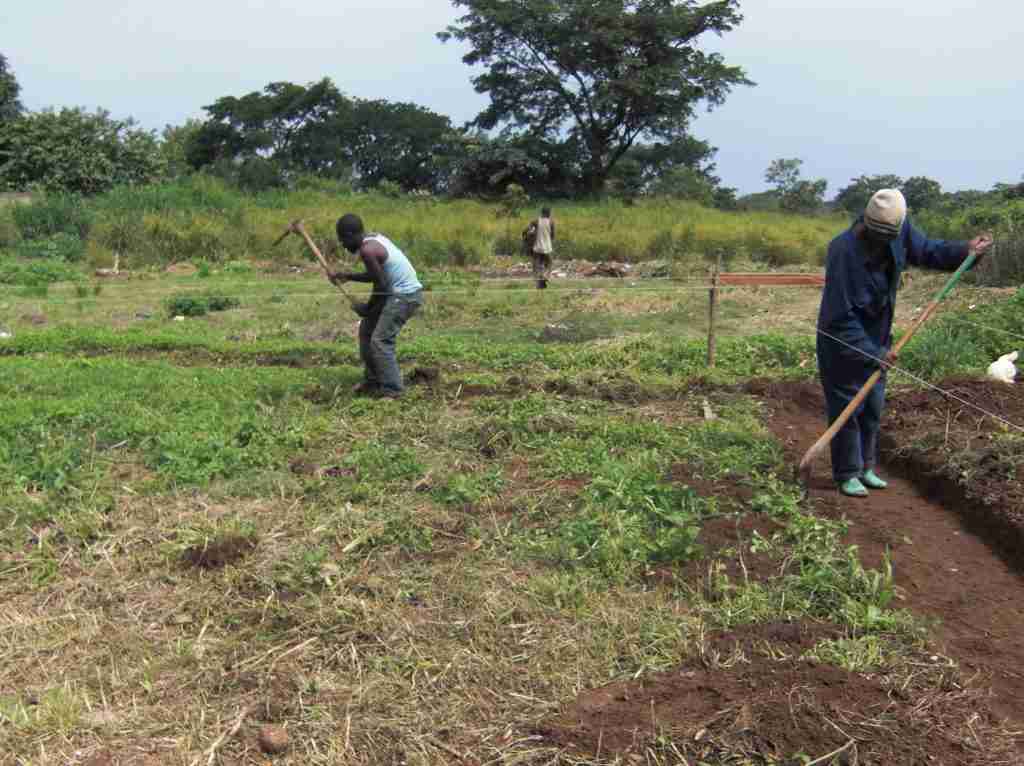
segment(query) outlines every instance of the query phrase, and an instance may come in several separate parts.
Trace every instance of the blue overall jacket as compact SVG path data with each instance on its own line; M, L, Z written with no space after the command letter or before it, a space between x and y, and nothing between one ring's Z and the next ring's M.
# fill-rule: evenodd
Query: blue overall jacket
M865 245L854 235L854 228L861 219L830 243L826 266L826 279L818 320L817 355L822 377L840 380L865 379L880 365L873 359L883 359L890 348L896 293L903 272L908 264L926 268L950 271L956 270L968 255L967 243L929 239L906 220L899 235L890 245L891 262L871 263L866 256Z

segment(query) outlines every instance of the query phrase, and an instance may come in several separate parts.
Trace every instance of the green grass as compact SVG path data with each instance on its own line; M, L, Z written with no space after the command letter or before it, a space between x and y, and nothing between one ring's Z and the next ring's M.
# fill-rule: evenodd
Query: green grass
M507 252L534 211L523 212L522 220L509 225L496 215L497 205L468 200L396 199L381 194L355 194L339 189L324 188L245 195L214 179L199 175L165 185L116 190L85 201L68 198L44 198L32 204L0 209L0 232L9 231L0 240L29 242L70 231L80 239L92 264L108 264L115 252L122 253L122 268L197 259L213 263L256 257L299 262L309 259L297 237L271 251L270 245L294 217L305 217L316 239L326 243L334 239L334 221L347 210L359 213L371 229L385 232L422 265L468 265L489 261L496 252ZM617 201L556 204L559 238L557 246L561 258L596 260L665 259L685 270L703 270L702 253L723 253L727 259L770 266L818 264L823 245L845 223L842 217L813 218L769 213L727 213L690 203L651 199L628 207Z
M55 285L46 296L1 295L15 335L0 342L0 658L6 674L0 701L1 762L64 763L108 749L122 758L147 747L163 762L186 764L205 753L246 705L256 705L248 721L286 725L293 745L276 763L447 763L453 749L481 762L577 764L615 762L556 751L534 737L538 726L585 689L698 661L706 634L757 623L792 621L827 624L840 634L812 647L807 658L838 667L902 678L929 634L919 620L899 608L889 567L871 570L842 541L843 521L819 517L790 482L780 447L764 428L761 407L738 386L753 376L814 376L813 341L789 331L784 313L813 318L815 296L737 291L726 299L717 371L706 370L702 294L660 294L624 289L540 294L447 271L427 275L435 289L399 341L402 367L437 365L442 377L435 387L416 386L399 402L351 398L347 389L361 377L351 318L336 294L316 277L269 276L248 267L212 265L207 274L108 282L99 295ZM707 524L735 517L766 519L773 529L726 550L709 550L700 536ZM161 308L177 294L237 297L239 307L173 322ZM708 480L743 483L754 494L750 502L702 494L670 477L679 463ZM772 575L746 578L728 569L740 556L770 559ZM541 330L555 322L573 325L576 335L545 341ZM228 739L219 755L242 758L245 739ZM985 321L1012 322L1017 310L991 307ZM689 746L666 733L660 753ZM255 214L285 214L267 202ZM703 419L705 397L718 419Z

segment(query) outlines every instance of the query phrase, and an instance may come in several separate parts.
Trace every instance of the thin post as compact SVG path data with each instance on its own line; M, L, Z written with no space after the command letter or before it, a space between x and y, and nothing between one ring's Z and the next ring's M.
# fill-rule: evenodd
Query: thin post
M711 368L715 368L716 358L716 324L719 277L722 265L722 257L720 252L713 268L709 298L708 341L708 350L707 365Z

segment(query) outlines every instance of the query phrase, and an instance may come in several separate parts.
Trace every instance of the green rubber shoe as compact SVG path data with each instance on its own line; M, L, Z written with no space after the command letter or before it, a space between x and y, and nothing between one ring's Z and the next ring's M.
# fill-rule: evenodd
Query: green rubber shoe
M862 483L871 489L884 489L888 486L887 482L879 477L873 470L870 469L865 472L861 478Z
M839 491L846 496L862 498L868 496L868 491L859 478L855 477L839 483Z

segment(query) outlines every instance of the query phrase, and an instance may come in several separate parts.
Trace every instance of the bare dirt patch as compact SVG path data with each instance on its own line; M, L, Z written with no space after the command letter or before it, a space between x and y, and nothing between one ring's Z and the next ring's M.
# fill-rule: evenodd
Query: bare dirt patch
M914 393L893 397L882 425L889 448L882 455L890 483L888 490L872 492L866 501L840 496L832 483L827 458L815 468L808 490L809 498L824 514L846 518L850 524L847 542L858 545L865 566L880 566L886 554L892 558L900 605L939 621L933 634L944 652L959 662L966 676L973 675L972 688L989 690L992 710L1017 723L1024 722L1024 646L1018 638L1024 620L1024 582L1020 547L1015 557L1006 554L1007 521L1019 518L1021 506L1005 502L983 505L971 500L963 488L950 481L943 483L893 446L905 445L928 417L945 432L947 418L929 407L929 394ZM817 383L755 382L747 390L763 400L768 411L768 426L782 443L793 466L825 428L823 395ZM979 398L1002 395L986 381L972 381L971 388ZM959 420L969 432L979 428L990 433L998 426ZM1012 498L1019 489L1007 478L1007 488L998 490L999 497ZM946 381L939 385L946 389L964 387L963 381ZM1007 406L1002 399L987 404ZM931 458L939 464L937 451Z
M435 367L415 367L412 371L406 378L407 385L418 385L433 386L438 385L441 381L441 372L439 368Z
M226 535L196 546L188 548L183 554L183 562L190 566L205 569L218 569L234 563L243 558L256 547L256 542L253 538L240 535Z
M697 540L702 550L702 557L689 561L675 573L673 579L697 584L710 592L714 590L714 581L723 574L733 581L766 581L779 573L779 564L770 554L750 552L751 543L756 533L769 539L779 526L769 518L754 514L739 515L731 514L703 521Z
M700 496L708 498L714 498L730 507L743 508L753 498L754 492L753 487L734 477L727 480L717 480L706 477L695 471L692 466L685 463L675 463L669 470L665 478L670 482L687 486Z
M883 677L863 676L795 657L831 632L830 627L780 624L763 626L737 644L733 635L712 637L734 656L737 648L773 645L781 661L762 657L756 662L732 661L727 667L693 662L677 670L638 682L615 683L583 694L560 717L540 728L540 734L564 747L592 754L638 755L658 746L658 737L670 736L686 757L707 758L726 753L748 755L755 764L802 754L815 759L845 747L843 763L884 764L984 764L1014 762L1009 738L1000 734L999 720L985 709L980 692L944 686L940 671L922 673L910 686L894 687Z

